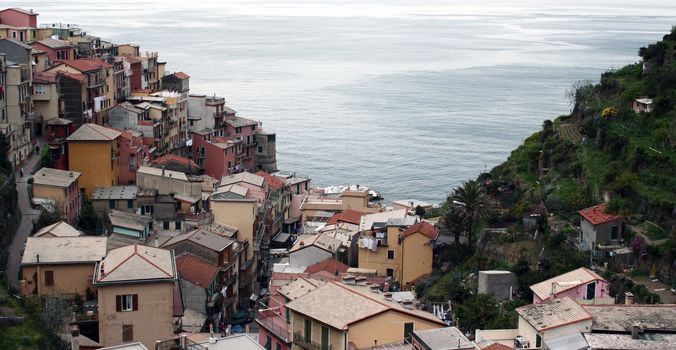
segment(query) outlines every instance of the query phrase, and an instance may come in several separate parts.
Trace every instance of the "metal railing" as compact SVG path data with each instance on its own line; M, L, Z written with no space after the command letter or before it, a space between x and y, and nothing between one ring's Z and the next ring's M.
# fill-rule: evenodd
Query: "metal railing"
M293 343L298 346L307 350L332 350L332 345L322 346L322 345L311 340L305 338L304 334L300 332L293 332Z

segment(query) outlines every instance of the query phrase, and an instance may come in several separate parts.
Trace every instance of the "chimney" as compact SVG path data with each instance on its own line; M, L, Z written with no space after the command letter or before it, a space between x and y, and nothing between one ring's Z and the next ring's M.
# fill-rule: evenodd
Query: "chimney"
M640 331L640 322L637 322L633 324L631 328L631 335L632 339L638 339Z
M105 275L104 265L103 261L100 266L100 274L101 276Z
M36 254L36 261L39 265L40 262L40 259L39 254Z
M162 166L161 169L162 171L161 174L163 178L165 175L165 166Z
M69 178L70 176L72 179L73 175L73 173L72 170L69 174Z
M632 305L634 302L633 293L629 292L625 292L625 305Z
M156 234L154 242L154 246L157 248L159 248L159 240L157 235Z
M551 285L551 289L550 296L552 299L555 298L556 294L556 282L552 282Z

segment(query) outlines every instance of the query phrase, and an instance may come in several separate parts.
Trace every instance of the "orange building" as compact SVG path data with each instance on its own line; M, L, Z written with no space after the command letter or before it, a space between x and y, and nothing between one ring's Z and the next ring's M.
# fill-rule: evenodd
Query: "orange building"
M83 125L67 138L68 146L68 160L69 170L78 172L82 174L79 180L80 191L84 191L85 195L90 198L95 187L108 187L117 185L119 177L119 156L118 139L121 133L115 130L94 124L89 123Z

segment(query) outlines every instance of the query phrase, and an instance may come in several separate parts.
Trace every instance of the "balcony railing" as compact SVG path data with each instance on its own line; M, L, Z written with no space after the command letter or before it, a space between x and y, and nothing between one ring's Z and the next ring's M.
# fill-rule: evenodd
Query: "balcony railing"
M322 346L321 344L317 343L305 338L304 334L300 332L293 332L293 340L294 344L304 349L311 350L332 350L332 345Z
M263 327L274 334L278 337L283 340L287 343L291 343L291 333L286 319L281 316L274 313L270 311L270 314L260 313L257 322Z
M234 274L231 276L223 282L223 286L228 287L237 281L237 274Z

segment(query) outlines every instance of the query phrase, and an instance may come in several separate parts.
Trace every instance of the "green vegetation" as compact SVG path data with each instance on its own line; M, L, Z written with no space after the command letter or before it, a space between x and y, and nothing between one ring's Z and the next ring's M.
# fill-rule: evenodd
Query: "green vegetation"
M676 207L676 32L676 26L663 40L640 50L643 61L602 75L599 83L580 82L568 93L574 105L571 114L543 122L541 130L526 138L523 144L513 151L506 162L455 189L444 205L441 220L454 243L440 254L441 268L416 288L417 295L429 303L450 301L454 306L460 327L466 332L479 328L500 328L514 324L514 306L532 301L531 285L590 263L590 255L577 249L579 210L602 202L609 197L608 210L628 216L624 239L635 252L636 270L623 272L620 266L608 265L611 271L607 277L613 284L611 294L620 296L626 291L634 292L636 302L657 303L661 300L645 287L621 276L646 276L650 274L668 283L674 283L674 259L676 255L676 221L673 217ZM519 301L499 302L476 294L476 270L496 268L512 270L517 276ZM653 98L653 111L634 113L631 103L638 98Z
M16 186L11 164L7 156L10 146L8 141L4 133L0 132L0 266L5 266L7 259L8 249L19 222L19 213L17 209L18 194L16 190Z

